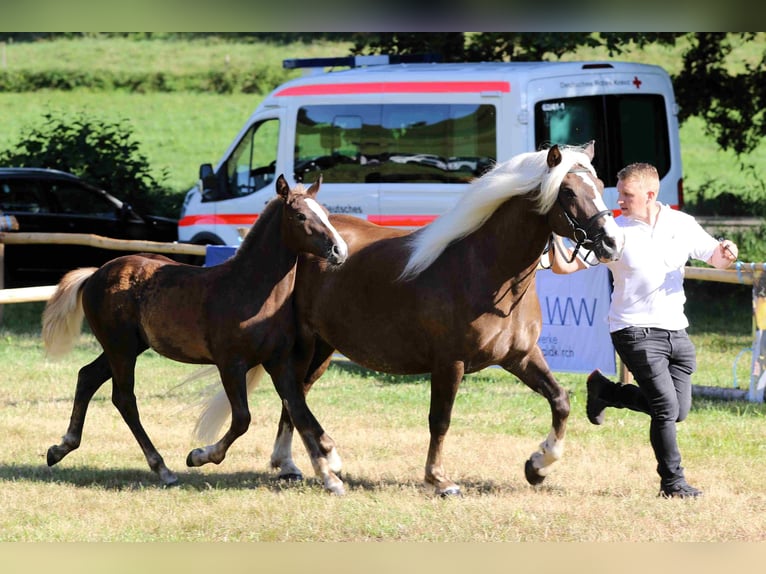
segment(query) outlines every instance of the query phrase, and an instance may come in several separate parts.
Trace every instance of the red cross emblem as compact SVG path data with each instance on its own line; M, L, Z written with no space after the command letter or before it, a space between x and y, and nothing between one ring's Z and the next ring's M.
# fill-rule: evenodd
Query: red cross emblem
M637 76L634 76L634 80L632 82L635 86L638 90L639 89L642 83L638 78Z

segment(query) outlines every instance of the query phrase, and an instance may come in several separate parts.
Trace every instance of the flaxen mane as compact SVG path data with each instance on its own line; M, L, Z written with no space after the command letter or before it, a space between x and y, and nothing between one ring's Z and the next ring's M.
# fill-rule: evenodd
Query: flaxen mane
M588 156L577 148L561 148L562 162L550 170L547 164L548 150L520 154L503 163L499 164L486 174L472 182L469 188L452 208L426 227L413 234L411 242L412 252L399 279L406 280L414 278L433 263L449 244L468 235L483 225L499 206L512 197L538 189L535 208L538 213L548 213L556 199L561 182L568 171L576 164L586 167L595 175Z

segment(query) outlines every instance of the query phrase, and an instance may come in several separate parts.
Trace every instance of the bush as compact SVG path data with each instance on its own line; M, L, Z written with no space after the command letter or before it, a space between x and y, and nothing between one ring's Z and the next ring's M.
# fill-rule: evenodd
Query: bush
M46 112L41 126L31 128L23 134L17 148L0 151L0 165L19 167L39 167L55 169L69 172L131 204L141 211L174 217L178 212L180 199L152 175L148 159L140 150L140 144L132 138L132 128L125 122L111 122L89 117L82 113L72 117ZM162 173L162 180L167 179L167 173Z

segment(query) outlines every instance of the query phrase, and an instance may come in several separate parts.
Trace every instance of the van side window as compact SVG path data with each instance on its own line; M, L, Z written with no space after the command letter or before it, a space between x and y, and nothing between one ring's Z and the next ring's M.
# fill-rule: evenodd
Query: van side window
M240 141L227 161L226 170L226 197L238 197L250 194L263 188L274 180L277 152L279 129L279 119L270 119L251 126Z
M581 145L593 139L597 141L597 151L593 164L599 176L607 186L616 186L616 173L625 165L635 162L646 162L655 165L662 179L669 171L671 166L669 134L664 97L657 94L616 95L563 98L536 103L535 111L535 140L537 149L553 144L568 145Z
M298 112L294 155L295 181L302 181L311 172L322 171L324 182L341 183L466 183L481 174L496 161L496 108L491 105L465 104L361 104L357 105L318 105L301 107Z

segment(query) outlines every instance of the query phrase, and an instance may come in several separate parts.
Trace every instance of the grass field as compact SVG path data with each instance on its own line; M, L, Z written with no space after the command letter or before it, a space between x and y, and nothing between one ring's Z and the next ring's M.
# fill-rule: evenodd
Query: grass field
M688 479L707 493L698 501L667 501L656 498L658 484L644 416L629 411L609 410L604 427L592 427L584 416L584 376L562 373L558 377L570 394L572 407L565 456L543 485L532 489L523 478L523 463L547 434L550 414L546 401L497 368L466 377L459 393L445 449L447 472L464 488L462 499L440 500L421 484L427 443L428 383L424 377L396 377L370 372L342 362L335 363L308 396L311 408L339 445L348 495L340 499L326 494L314 477L300 442L296 440L296 461L309 478L302 484L279 484L268 466L280 405L272 386L266 382L251 395L252 428L232 448L222 465L186 470L185 455L198 444L190 437L207 382L179 383L196 368L167 360L149 351L139 359L136 390L145 428L182 483L176 488L162 489L110 400L108 383L92 400L81 448L50 469L44 462L47 447L58 442L68 423L77 370L96 356L99 345L86 331L72 355L61 362L46 361L39 337L39 304L6 306L5 326L0 332L0 432L5 439L0 459L0 541L408 541L413 542L562 541L766 541L766 486L762 479L766 459L762 437L766 406L695 398L691 417L678 428ZM750 341L748 310L736 309L732 306L706 318L704 310L690 309L700 361L696 384L730 386L733 359Z

